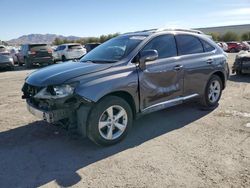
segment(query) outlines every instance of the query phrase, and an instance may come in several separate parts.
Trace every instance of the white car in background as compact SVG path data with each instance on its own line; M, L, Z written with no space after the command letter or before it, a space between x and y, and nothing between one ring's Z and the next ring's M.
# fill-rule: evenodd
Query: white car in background
M74 43L70 43L72 44L64 44L60 45L55 49L53 55L55 63L57 61L65 61L74 59L78 59L84 55L86 54L86 49L80 44Z
M228 49L228 45L224 42L217 42L218 45L226 52Z
M13 48L9 50L10 54L12 57L15 64L18 64L18 60L17 56L18 50L15 48Z

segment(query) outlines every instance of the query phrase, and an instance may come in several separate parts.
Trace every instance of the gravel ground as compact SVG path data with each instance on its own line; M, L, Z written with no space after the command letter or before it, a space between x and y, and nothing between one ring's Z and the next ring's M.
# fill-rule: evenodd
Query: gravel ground
M50 187L65 187L69 186L80 187L188 187L250 187L250 75L239 77L232 75L227 83L227 87L224 92L218 108L210 112L200 110L196 104L187 104L164 110L147 115L136 121L128 137L120 144L106 148L102 148L95 145L87 139L83 139L66 131L39 120L27 112L25 103L21 98L21 88L25 78L31 71L19 69L11 72L0 72L0 168L0 187L35 187L39 186ZM235 55L230 53L229 60L231 66Z

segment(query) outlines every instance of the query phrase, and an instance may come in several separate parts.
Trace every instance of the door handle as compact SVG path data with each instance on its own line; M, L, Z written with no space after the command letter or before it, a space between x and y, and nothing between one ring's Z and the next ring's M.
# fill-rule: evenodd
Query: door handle
M176 65L174 68L174 70L179 71L183 68L183 65Z
M213 59L209 59L205 62L208 64L212 64L213 63Z

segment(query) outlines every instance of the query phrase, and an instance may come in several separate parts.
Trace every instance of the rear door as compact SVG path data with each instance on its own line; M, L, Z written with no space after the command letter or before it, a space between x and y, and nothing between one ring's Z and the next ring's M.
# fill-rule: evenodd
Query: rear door
M177 98L182 95L183 91L183 71L182 66L179 62L177 55L177 50L174 35L168 34L166 35L162 35L154 38L144 47L142 51L152 49L157 50L159 56L157 60L146 63L146 69L144 70L139 69L139 80L141 108L143 110L149 110L161 105L161 103Z
M186 34L177 34L176 39L178 48L178 52L180 57L180 62L183 66L184 70L184 96L189 96L195 94L199 94L199 95L203 94L204 89L211 74L214 70L215 60L216 62L215 48L205 41L195 36Z

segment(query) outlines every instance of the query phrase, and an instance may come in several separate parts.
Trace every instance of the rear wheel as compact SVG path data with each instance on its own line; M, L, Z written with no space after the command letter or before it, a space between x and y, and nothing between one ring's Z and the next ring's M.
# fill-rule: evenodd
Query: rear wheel
M203 107L209 108L213 108L217 106L221 96L222 92L222 82L220 77L216 75L212 75L212 76L208 82L206 87L204 95L201 100L201 105L202 103Z
M68 60L66 58L63 54L62 59L63 63L64 62Z
M14 66L10 66L9 65L8 70L13 71L14 70Z
M25 67L28 68L26 69L32 68L32 63L26 58L24 58Z
M129 105L126 101L119 97L113 96L108 96L104 98L94 106L90 113L90 116L88 120L88 132L87 134L89 138L97 144L100 145L106 146L115 144L121 141L127 135L128 131L132 124L133 118L131 107Z
M23 65L17 56L18 67L19 66L23 66Z
M236 75L239 75L237 76L241 75L242 75L242 74L241 70L236 70Z

